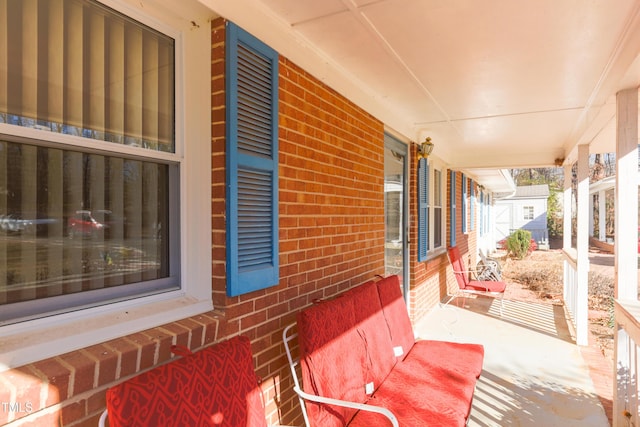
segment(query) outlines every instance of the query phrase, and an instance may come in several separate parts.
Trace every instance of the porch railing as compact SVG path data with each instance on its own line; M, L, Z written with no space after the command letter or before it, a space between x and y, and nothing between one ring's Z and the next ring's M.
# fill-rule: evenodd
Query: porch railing
M576 345L588 345L588 271L579 272L577 257L577 252L575 248L563 249L564 259L564 287L563 296L566 308L575 332Z
M577 316L576 316L578 308L578 283L577 264L575 254L571 253L572 249L567 250L563 250L564 258L564 280L563 295L565 306L571 319L574 330L577 330Z
M624 301L616 300L614 306L614 313L616 321L616 336L615 345L616 370L614 394L613 426L640 426L640 415L638 373L640 372L640 362L638 348L640 341L640 301Z

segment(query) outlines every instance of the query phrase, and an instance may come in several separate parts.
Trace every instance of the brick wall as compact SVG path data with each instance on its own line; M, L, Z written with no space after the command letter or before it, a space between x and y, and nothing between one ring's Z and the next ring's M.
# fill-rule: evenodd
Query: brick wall
M30 401L34 406L33 413L0 412L0 424L51 426L95 426L104 407L105 391L109 386L169 359L169 345L184 344L195 350L238 333L251 338L256 372L262 377L269 423L302 425L301 415L291 388L291 380L281 340L282 328L295 320L295 314L315 299L328 297L384 273L384 128L382 123L285 58L280 58L279 224L280 282L277 286L232 298L226 297L225 249L224 20L212 22L212 153L211 162L212 196L212 294L215 311L11 370L0 375L0 402ZM425 263L412 263L412 301L421 305L423 311L433 306L443 293L440 288L448 263L445 256ZM415 169L411 167L411 194L415 194ZM411 223L415 225L416 207L412 197ZM415 227L410 227L411 240L416 242ZM414 144L410 157L416 159ZM417 258L412 244L412 260Z
M411 287L410 292L410 312L411 320L415 324L435 306L453 292L458 285L453 275L451 266L446 253L429 258L424 262L417 262L417 244L411 245L410 262ZM462 233L462 176L461 172L456 172L456 194L457 198L456 221L456 244L459 248L467 264L469 263L467 256L473 253L473 263L469 265L475 265L476 242L477 224L473 231L469 231L469 226L466 233ZM410 188L410 194L417 194L417 170L418 166L417 145L412 143L411 147ZM418 212L417 197L412 197L410 203L410 241L417 242L417 222ZM450 232L451 221L448 209L451 196L450 187L451 176L447 170L446 177L446 225L445 234L448 248L450 244ZM467 221L470 221L470 215L467 211ZM476 207L476 221L478 211Z
M144 331L10 370L0 374L0 425L21 426L96 426L100 415L105 408L105 395L107 388L116 383L169 360L172 356L169 347L174 344L184 345L196 351L219 340L218 333L219 317L215 312L210 312Z
M301 425L302 419L294 393L281 338L283 327L295 321L295 314L316 299L328 297L384 273L384 129L381 123L284 57L279 60L279 223L280 283L274 287L233 298L226 297L224 198L224 153L225 147L224 124L224 20L216 20L212 27L212 84L212 130L213 283L214 306L223 310L225 318L223 336L241 334L251 338L257 372L263 379L263 388L266 398L268 422Z

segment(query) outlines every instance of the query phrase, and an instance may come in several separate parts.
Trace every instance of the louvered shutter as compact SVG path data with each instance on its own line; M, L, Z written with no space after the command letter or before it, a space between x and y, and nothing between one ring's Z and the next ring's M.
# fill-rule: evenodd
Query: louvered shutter
M456 246L456 226L457 228L456 219L456 172L452 170L450 173L450 246Z
M470 229L472 232L475 228L475 206L476 202L475 195L475 185L473 180L471 180L469 189L470 193Z
M467 195L468 197L467 186L468 184L466 175L462 174L462 201L461 205L462 215L461 213L462 219L462 233L467 233Z
M277 127L278 113L278 53L232 23L228 23L226 51L227 101L227 204L227 295L235 296L275 285L279 282L278 244L278 131Z
M426 260L429 247L429 168L427 160L423 158L419 160L418 171L418 255L418 261L424 261Z

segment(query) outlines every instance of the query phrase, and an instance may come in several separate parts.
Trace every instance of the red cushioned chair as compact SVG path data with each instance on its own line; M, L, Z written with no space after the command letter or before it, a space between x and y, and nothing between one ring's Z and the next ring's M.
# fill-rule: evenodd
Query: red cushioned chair
M112 387L106 393L106 408L99 421L99 426L104 426L108 415L110 427L134 426L139 427L187 426L210 427L267 427L261 390L254 369L250 343L247 337L237 336L194 353L184 348L174 348L173 352L183 356L163 365L154 368Z
M478 280L469 280L470 273L475 272L466 268L457 246L449 248L448 252L449 258L453 268L453 272L457 281L459 287L457 292L451 296L445 305L458 296L466 297L467 294L473 294L488 295L496 298L500 298L500 316L503 316L503 300L506 287L506 283L502 281Z

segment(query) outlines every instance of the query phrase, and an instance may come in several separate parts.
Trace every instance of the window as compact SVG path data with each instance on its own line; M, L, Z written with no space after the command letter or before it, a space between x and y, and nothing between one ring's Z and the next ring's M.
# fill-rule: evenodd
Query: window
M38 140L8 134L0 138L0 216L5 226L0 239L0 251L5 255L0 270L0 300L5 307L0 312L0 321L13 321L79 306L94 305L130 297L180 288L178 214L169 206L177 206L179 163L175 157L174 118L174 39L91 1L68 0L61 3L5 2L7 23L0 37L6 40L7 54L0 61L1 79L8 89L0 91L0 123L45 131ZM47 26L39 25L35 33L27 21L36 25L38 16L51 16ZM136 156L122 147L143 149ZM72 146L68 137L85 138L86 143L75 140ZM92 144L95 140L107 142L99 146Z
M470 180L469 190L470 194L470 223L469 228L472 232L475 228L475 221L476 223L475 214L476 204L475 189L475 185L473 180Z
M534 207L532 206L524 206L523 209L523 220L533 220L534 218Z
M440 248L443 244L443 234L442 221L443 217L442 212L442 175L440 170L434 168L433 187L433 196L434 194L432 205L434 221L432 226L433 232L433 248Z
M452 170L450 173L450 245L455 247L456 243L456 227L457 229L456 219L456 172Z
M485 211L485 198L484 191L480 189L479 198L480 209L479 214L479 234L481 237L484 235L485 227L484 229Z
M211 194L211 99L201 95L211 88L211 33L176 18L186 6L171 6L174 10L150 10L137 3L125 8L127 17L101 3L121 7L118 1L63 0L54 2L0 1L0 308L1 366L18 366L211 310L212 306L211 283L211 232L202 233L202 225L211 221ZM193 5L191 12L207 12L203 7ZM187 107L189 114L175 114Z
M468 208L468 181L466 175L462 173L462 203L461 207L462 211L461 215L462 217L462 233L467 233L467 226L468 220L467 216Z
M227 295L235 296L275 285L279 282L278 242L278 96L278 53L233 24L228 22L227 29L227 143L227 181L229 190L227 196Z
M442 180L442 173L438 162L431 159L420 159L418 169L418 261L425 261L430 253L443 249L445 243L443 240L446 225L443 213L443 196L446 190L446 180Z

